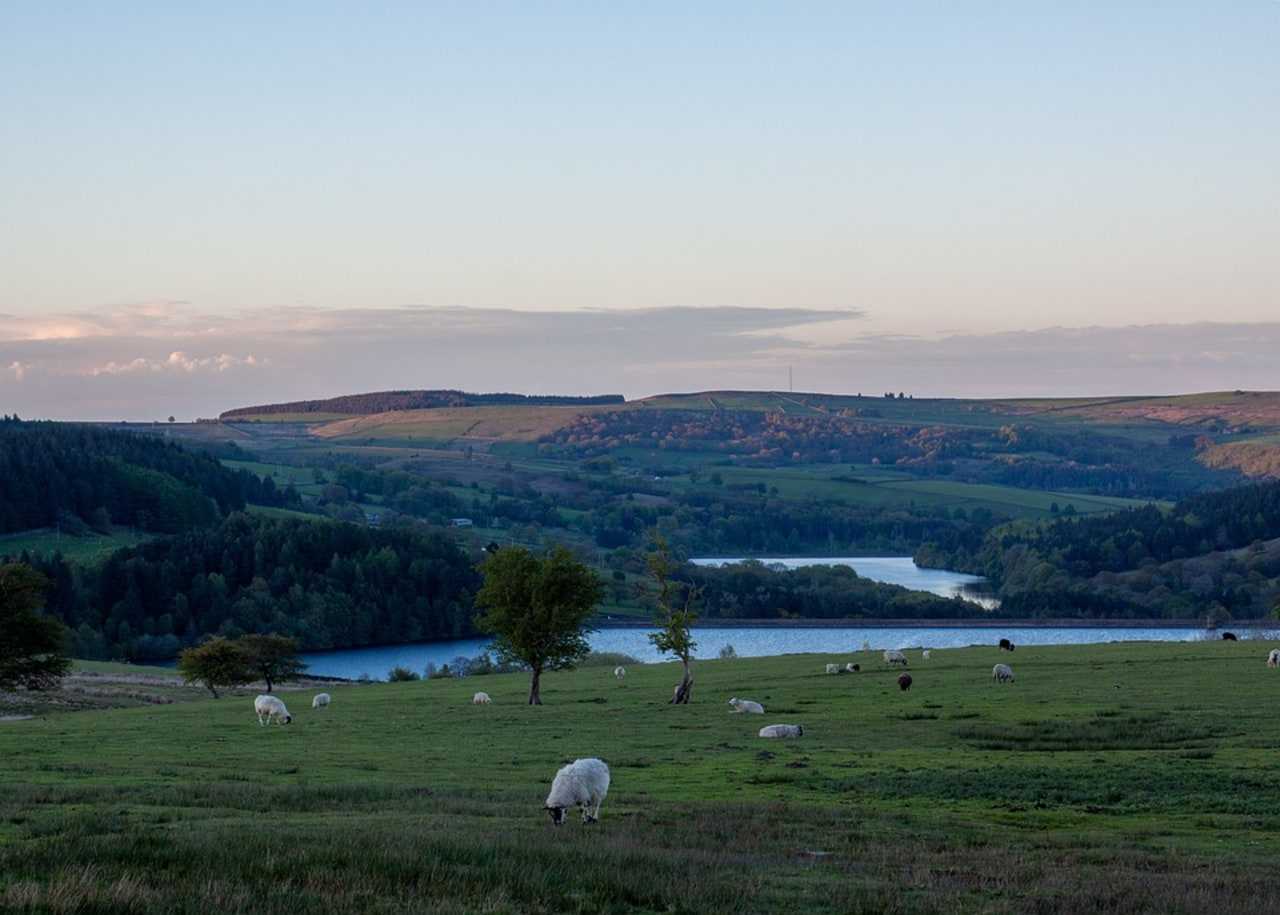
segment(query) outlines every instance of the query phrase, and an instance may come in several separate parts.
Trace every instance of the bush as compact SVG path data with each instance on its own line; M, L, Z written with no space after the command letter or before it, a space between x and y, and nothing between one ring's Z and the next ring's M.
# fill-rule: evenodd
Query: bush
M420 675L414 671L402 666L396 666L389 671L387 677L387 682L406 682L417 681L421 679Z
M730 644L725 644L720 650L718 654L719 659L723 660L734 659L738 658L738 655L734 647Z

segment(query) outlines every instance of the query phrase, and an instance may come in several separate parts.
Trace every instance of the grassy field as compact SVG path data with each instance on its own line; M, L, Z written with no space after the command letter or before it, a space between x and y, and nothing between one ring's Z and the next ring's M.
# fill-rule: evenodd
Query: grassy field
M633 666L622 683L601 667L547 676L541 709L522 705L527 681L520 675L331 689L333 706L314 713L307 692L285 695L296 719L290 727L258 728L246 698L69 714L0 725L0 907L3 911L322 913L493 912L1236 913L1277 911L1280 893L1271 871L1280 849L1280 721L1274 713L1280 673L1264 667L1265 644L1205 642L1018 649L1013 656L988 648L937 651L929 663L910 652L914 688L904 694L876 657L805 656L698 663L694 705L664 705L677 674L671 665ZM552 827L540 807L556 767L589 754L609 762L614 780L599 825ZM761 723L803 723L806 736L786 743L756 738ZM764 702L765 716L729 715L726 700L735 694ZM825 661L861 660L864 673L832 677L820 673ZM1012 662L1018 683L996 687L988 678L993 662ZM490 692L493 706L471 706L476 688Z
M92 563L100 562L118 549L137 545L151 539L152 535L129 528L117 527L109 534L90 532L80 536L70 536L48 528L12 534L0 535L0 557L18 557L24 552L34 555L52 555L60 552L69 562Z

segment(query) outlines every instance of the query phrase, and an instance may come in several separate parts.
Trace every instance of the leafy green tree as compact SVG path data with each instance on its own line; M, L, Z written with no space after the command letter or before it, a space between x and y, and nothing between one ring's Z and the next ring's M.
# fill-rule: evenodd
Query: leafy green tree
M604 595L604 588L596 573L573 557L562 545L541 558L523 548L508 545L489 555L480 566L485 580L474 601L484 612L475 620L479 630L493 635L500 662L518 661L532 670L528 704L541 706L540 679L544 671L569 668L588 654L588 621Z
M647 569L656 589L657 609L654 622L659 631L649 634L649 639L659 651L674 655L682 662L682 678L674 691L670 704L688 704L691 697L693 678L690 662L697 643L692 639L691 627L698 617L692 608L698 592L693 586L683 587L672 582L671 577L675 565L665 538L656 537L654 551L647 559Z
M238 642L221 637L215 637L198 646L183 651L179 657L177 669L187 683L202 683L215 698L220 698L218 691L219 687L228 689L247 684L253 680L255 673L251 668L244 649Z
M0 566L0 689L19 687L38 690L52 687L69 670L70 661L64 653L68 635L66 628L56 619L41 612L49 583L47 578L26 564L9 563Z
M272 692L274 684L297 679L307 666L298 656L299 644L296 639L276 634L248 634L237 640L245 656L248 667L265 681L267 693Z

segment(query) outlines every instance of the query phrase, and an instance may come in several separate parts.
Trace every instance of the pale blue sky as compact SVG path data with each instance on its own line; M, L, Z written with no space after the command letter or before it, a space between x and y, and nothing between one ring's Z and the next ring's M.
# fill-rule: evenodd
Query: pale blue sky
M544 310L728 305L858 310L858 320L810 326L806 340L886 333L945 335L1067 326L1274 320L1280 302L1280 3L646 3L267 4L31 3L0 0L0 314L22 318L22 339L46 339L33 329L140 304L182 301L203 316L272 315L282 308L335 309L464 306Z

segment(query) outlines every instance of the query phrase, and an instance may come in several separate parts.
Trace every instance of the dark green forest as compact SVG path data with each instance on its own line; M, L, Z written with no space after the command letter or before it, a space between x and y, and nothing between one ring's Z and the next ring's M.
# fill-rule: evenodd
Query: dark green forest
M217 524L118 552L99 567L76 566L58 557L27 559L54 582L46 607L73 630L74 652L79 657L169 658L211 633L233 637L252 632L292 635L308 650L464 637L472 634L472 597L479 584L473 561L448 534L427 531L379 530L338 522L266 518L235 512Z
M189 450L161 438L81 424L23 421L8 417L0 418L0 534L58 525L72 532L81 525L104 531L114 524L160 533L172 533L215 522L219 517L251 503L270 506L297 506L298 496L248 472L228 469L210 454Z

